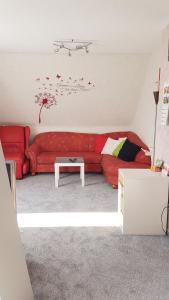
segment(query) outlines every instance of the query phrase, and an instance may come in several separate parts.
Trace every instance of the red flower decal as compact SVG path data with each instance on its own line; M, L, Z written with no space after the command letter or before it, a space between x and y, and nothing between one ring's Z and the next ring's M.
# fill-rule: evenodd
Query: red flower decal
M45 97L42 101L43 106L44 105L48 104L48 99L46 98Z
M36 103L40 106L39 117L39 123L41 123L41 113L44 106L47 110L48 109L52 106L57 104L57 102L55 96L50 93L46 93L46 92L44 93L40 93L36 95L35 96L36 99L35 102Z

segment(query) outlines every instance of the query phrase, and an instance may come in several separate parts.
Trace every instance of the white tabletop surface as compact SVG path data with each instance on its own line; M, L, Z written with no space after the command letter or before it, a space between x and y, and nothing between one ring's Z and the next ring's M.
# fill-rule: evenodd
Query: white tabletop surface
M55 163L67 164L71 163L72 164L80 164L84 163L84 159L80 157L61 157L57 157L55 161ZM76 161L71 161L71 159L75 159L76 158Z
M119 173L120 175L129 179L142 179L155 177L157 178L162 177L166 177L166 178L168 177L164 175L160 172L155 172L149 169L119 169Z

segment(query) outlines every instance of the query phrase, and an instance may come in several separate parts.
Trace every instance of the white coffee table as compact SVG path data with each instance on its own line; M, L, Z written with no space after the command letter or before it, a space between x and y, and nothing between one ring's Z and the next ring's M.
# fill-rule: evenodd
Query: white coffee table
M54 165L55 173L55 187L57 188L59 187L59 183L60 167L80 167L80 177L82 185L83 188L85 185L84 165L84 159L80 157L57 157ZM74 159L76 159L75 161L71 161Z

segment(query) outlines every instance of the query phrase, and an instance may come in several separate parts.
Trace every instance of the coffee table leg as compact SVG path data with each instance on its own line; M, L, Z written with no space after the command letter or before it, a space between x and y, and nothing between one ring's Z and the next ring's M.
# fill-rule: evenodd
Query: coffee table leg
M84 171L84 165L80 167L80 176L82 183L82 187L86 186L85 185Z
M59 186L59 166L57 165L55 165L55 187L58 188Z

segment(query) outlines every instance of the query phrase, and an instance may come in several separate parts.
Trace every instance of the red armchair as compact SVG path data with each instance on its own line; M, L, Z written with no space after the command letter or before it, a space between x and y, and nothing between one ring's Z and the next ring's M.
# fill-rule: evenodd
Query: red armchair
M26 157L25 154L25 150L28 148L29 144L30 132L30 128L27 126L0 126L0 138L4 154L6 160L14 160L16 163L16 178L18 179L22 179L23 175L28 173L29 169L29 161Z

